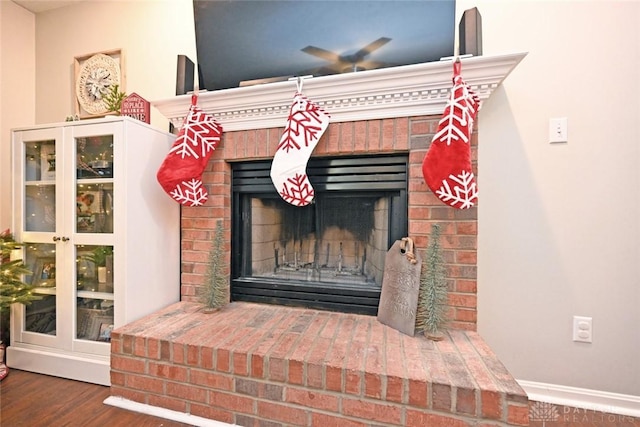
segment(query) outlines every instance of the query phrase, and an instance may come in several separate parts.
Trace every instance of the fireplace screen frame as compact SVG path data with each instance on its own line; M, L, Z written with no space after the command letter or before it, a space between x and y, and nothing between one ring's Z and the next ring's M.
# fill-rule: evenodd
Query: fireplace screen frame
M269 176L272 160L233 162L232 167L232 187L231 296L231 300L294 306L372 315L376 315L380 296L380 287L351 285L347 283L330 283L310 281L282 280L276 278L252 277L251 244L252 217L249 205L251 198L279 198ZM318 197L331 196L341 197L345 193L377 196L387 198L389 204L387 250L396 241L407 235L408 225L408 202L407 198L408 174L408 153L395 154L311 158L307 166L307 173Z

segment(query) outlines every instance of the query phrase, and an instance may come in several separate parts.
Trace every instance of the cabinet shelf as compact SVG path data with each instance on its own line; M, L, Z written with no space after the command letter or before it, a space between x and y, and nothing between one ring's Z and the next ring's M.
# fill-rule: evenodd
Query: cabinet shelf
M78 185L91 185L106 184L110 184L114 182L114 178L81 178L76 181Z
M52 180L38 180L36 181L26 181L25 184L27 186L54 186L56 181Z
M77 297L82 298L94 299L99 300L114 300L114 296L113 293L102 292L86 291L78 291L77 293Z
M34 288L33 293L44 295L56 295L56 287L38 287Z

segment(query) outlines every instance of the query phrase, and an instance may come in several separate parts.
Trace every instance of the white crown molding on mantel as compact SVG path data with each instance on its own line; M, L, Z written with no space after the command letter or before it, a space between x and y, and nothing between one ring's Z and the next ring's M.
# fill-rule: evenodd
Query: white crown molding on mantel
M338 122L440 114L444 111L452 83L452 60L441 61L401 66L365 71L308 78L304 78L302 93L331 114L331 122ZM284 127L298 82L292 80L198 93L198 106L204 111L213 115L226 131ZM462 58L462 75L467 84L475 91L481 100L486 100L526 55L525 53ZM191 94L151 102L155 107L177 127L181 126L191 104Z

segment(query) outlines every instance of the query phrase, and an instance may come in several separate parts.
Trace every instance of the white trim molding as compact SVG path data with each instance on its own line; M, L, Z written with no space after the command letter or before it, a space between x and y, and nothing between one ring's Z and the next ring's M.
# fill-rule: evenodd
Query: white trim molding
M640 396L627 395L588 389L521 380L517 380L520 385L526 392L530 400L537 401L583 409L592 412L600 412L610 414L617 414L630 417L640 418Z
M110 396L103 401L104 404L127 410L178 422L199 427L232 427L236 425L197 416L147 404L140 403L126 399L122 397Z
M357 72L316 77L304 79L302 93L329 112L332 122L339 122L425 115L442 114L452 85L452 59L435 62L424 63ZM214 115L226 131L268 128L284 126L298 81L291 80L206 92L199 92L197 105L206 112ZM462 75L481 100L487 99L527 54L524 53L462 58ZM176 127L180 128L191 104L191 94L151 102Z

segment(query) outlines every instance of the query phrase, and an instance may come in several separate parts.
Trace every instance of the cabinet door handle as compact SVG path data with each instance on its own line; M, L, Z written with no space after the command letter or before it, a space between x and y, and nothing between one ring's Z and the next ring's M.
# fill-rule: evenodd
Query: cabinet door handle
M55 242L60 241L61 239L60 237L56 236L54 236L52 240Z
M67 237L63 237L60 239L64 242L68 241L71 239Z

